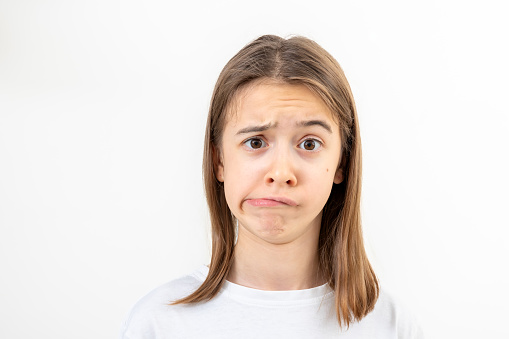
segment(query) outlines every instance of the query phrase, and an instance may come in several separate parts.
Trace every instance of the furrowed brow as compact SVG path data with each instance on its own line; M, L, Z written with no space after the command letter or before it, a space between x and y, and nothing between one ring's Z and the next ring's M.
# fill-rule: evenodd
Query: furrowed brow
M265 131L271 128L276 126L276 124L272 124L270 123L265 125L249 126L241 129L235 134L237 135L255 132L260 132Z
M320 120L311 120L307 121L304 121L297 123L297 126L300 127L304 127L317 125L322 127L330 133L332 133L332 129L330 125L324 121Z

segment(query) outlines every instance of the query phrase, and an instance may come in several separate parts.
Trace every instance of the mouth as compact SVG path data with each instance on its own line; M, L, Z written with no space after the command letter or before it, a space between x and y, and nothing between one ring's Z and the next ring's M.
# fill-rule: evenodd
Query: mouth
M297 206L296 202L288 198L282 197L266 197L262 198L252 199L247 199L246 202L253 206L260 207L266 207L287 206Z

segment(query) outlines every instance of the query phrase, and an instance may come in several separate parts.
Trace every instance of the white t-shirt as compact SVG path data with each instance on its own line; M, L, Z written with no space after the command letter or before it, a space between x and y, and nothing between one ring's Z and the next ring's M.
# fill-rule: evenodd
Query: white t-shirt
M338 324L334 307L334 291L327 285L303 290L281 291L266 291L249 288L226 281L218 295L208 302L186 305L167 305L172 301L188 295L199 287L208 273L208 268L204 266L192 274L160 286L144 297L133 307L121 330L120 339L212 338L307 338L384 339L392 338L419 339L423 338L422 332L410 315L395 304L391 297L382 291L373 311L360 321L351 324L349 328L341 329Z

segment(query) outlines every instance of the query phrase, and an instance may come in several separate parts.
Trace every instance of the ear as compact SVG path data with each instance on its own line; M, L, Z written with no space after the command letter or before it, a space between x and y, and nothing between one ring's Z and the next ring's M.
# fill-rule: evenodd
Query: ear
M339 167L336 171L335 175L334 176L334 181L332 181L336 184L340 184L344 179L343 172L343 168Z
M224 169L221 152L215 147L213 147L213 153L214 171L216 178L219 182L224 182Z
M333 182L336 184L340 184L344 179L344 175L343 168L345 167L346 157L342 155L341 158L341 160L336 171Z

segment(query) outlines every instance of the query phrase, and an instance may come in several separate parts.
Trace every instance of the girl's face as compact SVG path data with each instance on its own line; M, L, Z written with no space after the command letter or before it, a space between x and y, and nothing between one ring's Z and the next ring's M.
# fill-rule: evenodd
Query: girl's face
M340 183L343 179L342 171L338 167L340 162L341 144L339 126L334 121L328 108L319 97L303 85L293 85L269 82L249 86L238 94L238 103L235 110L227 120L223 133L221 149L216 165L217 180L224 182L225 196L230 209L239 222L239 238L242 233L259 240L275 244L289 243L319 230L321 223L322 210L330 194L333 183Z

